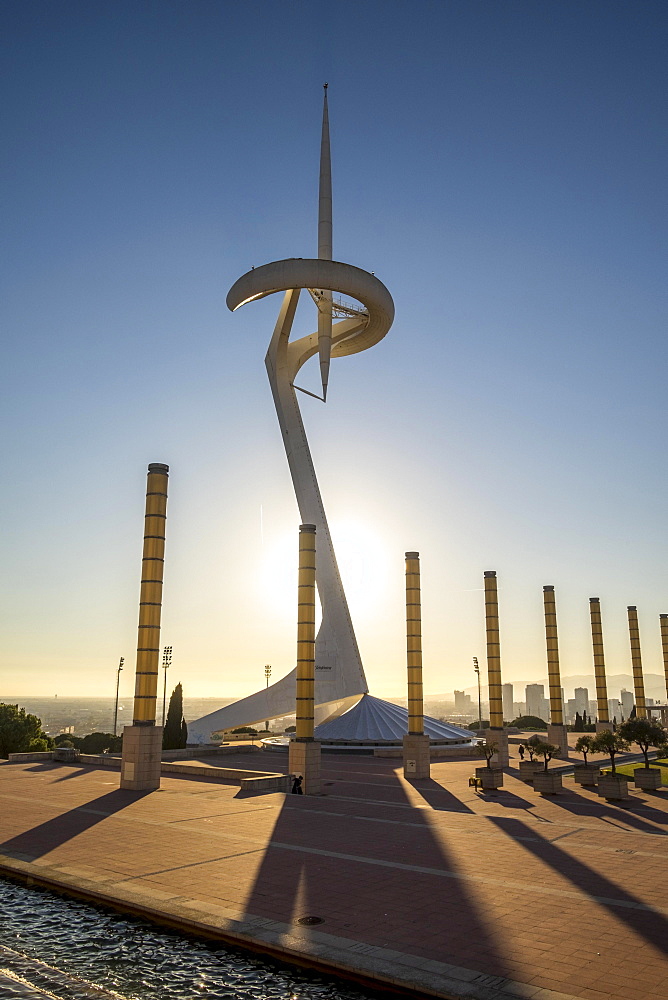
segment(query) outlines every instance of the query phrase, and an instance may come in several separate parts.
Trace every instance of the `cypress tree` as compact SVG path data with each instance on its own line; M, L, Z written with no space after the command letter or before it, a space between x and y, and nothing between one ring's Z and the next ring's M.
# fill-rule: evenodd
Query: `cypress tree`
M183 716L183 705L182 684L178 683L171 695L163 735L163 750L184 749L187 743L187 725Z

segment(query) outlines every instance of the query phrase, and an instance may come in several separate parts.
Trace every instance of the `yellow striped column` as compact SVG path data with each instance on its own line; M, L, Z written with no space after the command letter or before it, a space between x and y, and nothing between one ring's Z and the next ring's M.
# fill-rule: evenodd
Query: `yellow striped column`
M668 700L668 614L660 614L660 621L662 648L664 668L667 700Z
M303 794L320 795L321 787L320 760L320 743L314 740L315 670L316 527L312 524L302 524L299 529L298 603L297 626L296 707L296 733L289 746L289 770L292 775L301 776Z
M421 609L420 564L418 552L406 552L405 557L406 618L407 665L408 681L408 735L422 735L424 731L423 696Z
M495 571L484 571L486 643L490 729L486 733L488 742L495 742L499 745L498 764L503 767L509 764L507 736L503 729L503 713L499 623L497 576Z
M160 645L160 630L164 565L167 494L169 467L161 464L150 464L148 470L140 599L133 724L137 726L155 726L156 714Z
M136 790L153 790L159 788L163 729L155 726L158 682L162 596L165 546L165 532L169 466L156 463L148 466L140 598L133 725L124 728L121 773L121 788Z
M638 623L637 610L636 606L629 606L627 609L634 687L636 718L647 718L645 698L640 641Z
M590 613L594 667L597 699L597 717L596 729L598 733L604 729L611 730L613 726L610 722L605 669L605 662L600 602L598 598L590 598Z
M560 669L555 592L554 586L543 586L545 628L550 705L550 722L548 726L548 742L561 746L561 760L568 756L568 739L563 720L563 705L560 676Z
M316 529L313 524L301 524L299 531L298 605L296 692L296 740L301 741L312 741L314 737L315 637L315 587Z
M405 552L406 629L407 670L408 680L408 733L403 739L404 775L409 778L430 777L430 747L429 738L424 733L421 603L420 566L419 552Z

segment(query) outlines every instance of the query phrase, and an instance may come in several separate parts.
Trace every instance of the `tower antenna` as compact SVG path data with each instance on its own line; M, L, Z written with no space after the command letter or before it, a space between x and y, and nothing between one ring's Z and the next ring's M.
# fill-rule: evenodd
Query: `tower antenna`
M320 159L318 231L318 258L332 261L332 200L331 159L327 91L329 84L325 83L324 88ZM319 298L318 309L318 344L323 400L326 400L331 354L332 326L332 292L325 289Z

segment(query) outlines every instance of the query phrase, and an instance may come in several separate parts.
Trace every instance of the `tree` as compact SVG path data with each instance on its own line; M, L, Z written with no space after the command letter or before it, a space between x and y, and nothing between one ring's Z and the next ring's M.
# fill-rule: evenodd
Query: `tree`
M592 745L595 738L590 735L584 735L579 737L575 744L574 749L577 753L581 753L584 757L585 768L587 765L587 755L592 752Z
M526 731L529 730L545 730L547 725L541 718L534 716L521 716L512 721L512 726Z
M486 741L485 743L478 745L477 750L480 756L484 756L486 759L486 764L487 768L491 769L491 762L492 758L498 751L498 743Z
M122 737L114 735L110 733L94 732L85 736L80 740L78 748L82 753L89 754L100 754L109 751L116 752L120 752L122 748Z
M547 772L548 768L548 764L551 759L561 754L561 747L544 741L537 741L533 743L533 749L535 754L544 759L544 771Z
M26 713L24 708L19 708L18 704L14 705L0 703L0 757L8 758L10 753L35 752L44 752L51 748L52 742L46 733L42 731L41 720L37 716Z
M573 726L572 731L577 732L584 732L584 725L583 720L579 713L580 712L576 712L575 719Z
M650 747L663 748L668 741L668 734L656 720L639 718L630 718L619 727L619 735L630 743L636 744L640 749L643 755L645 769L650 767L648 754Z
M187 743L187 726L183 714L183 705L182 684L178 683L171 695L163 735L163 749L168 750L185 748Z
M252 727L244 726L232 730L232 735L239 734L257 735L257 730Z
M591 752L598 752L607 754L610 758L612 775L616 773L615 762L615 758L616 754L625 752L630 749L630 744L619 732L615 733L608 730L604 730L592 737L592 742L590 748Z

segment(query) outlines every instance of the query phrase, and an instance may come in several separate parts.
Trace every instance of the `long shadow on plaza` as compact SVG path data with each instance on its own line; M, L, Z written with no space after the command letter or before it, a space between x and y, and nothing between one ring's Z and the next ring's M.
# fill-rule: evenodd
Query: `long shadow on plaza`
M0 853L7 855L33 860L44 855L91 828L110 816L117 813L132 803L150 793L116 789L108 793L63 813L0 844Z
M666 830L656 828L668 826L668 813L658 809L644 799L630 798L617 806L602 799L594 800L575 790L564 788L563 793L550 797L553 803L566 811L578 816L587 817L595 817L604 821L617 820L641 833L649 833L656 836L664 836L668 834Z
M248 916L264 917L295 925L301 918L321 918L320 930L368 945L387 948L474 969L485 974L504 976L508 973L491 924L464 881L458 878L458 864L435 835L430 824L431 810L414 806L397 771L383 773L383 801L372 801L363 793L351 798L286 796L244 907ZM417 780L412 786L424 798L442 804L452 799L451 794L431 780ZM335 784L345 785L345 770ZM332 773L334 764L328 760L326 769Z
M540 861L548 865L561 876L568 879L575 888L590 898L592 902L607 910L610 915L624 923L627 927L663 953L668 955L668 921L664 915L614 882L564 851L553 842L544 838L534 826L530 827L518 819L507 817L496 817L489 816L488 820L532 854Z

